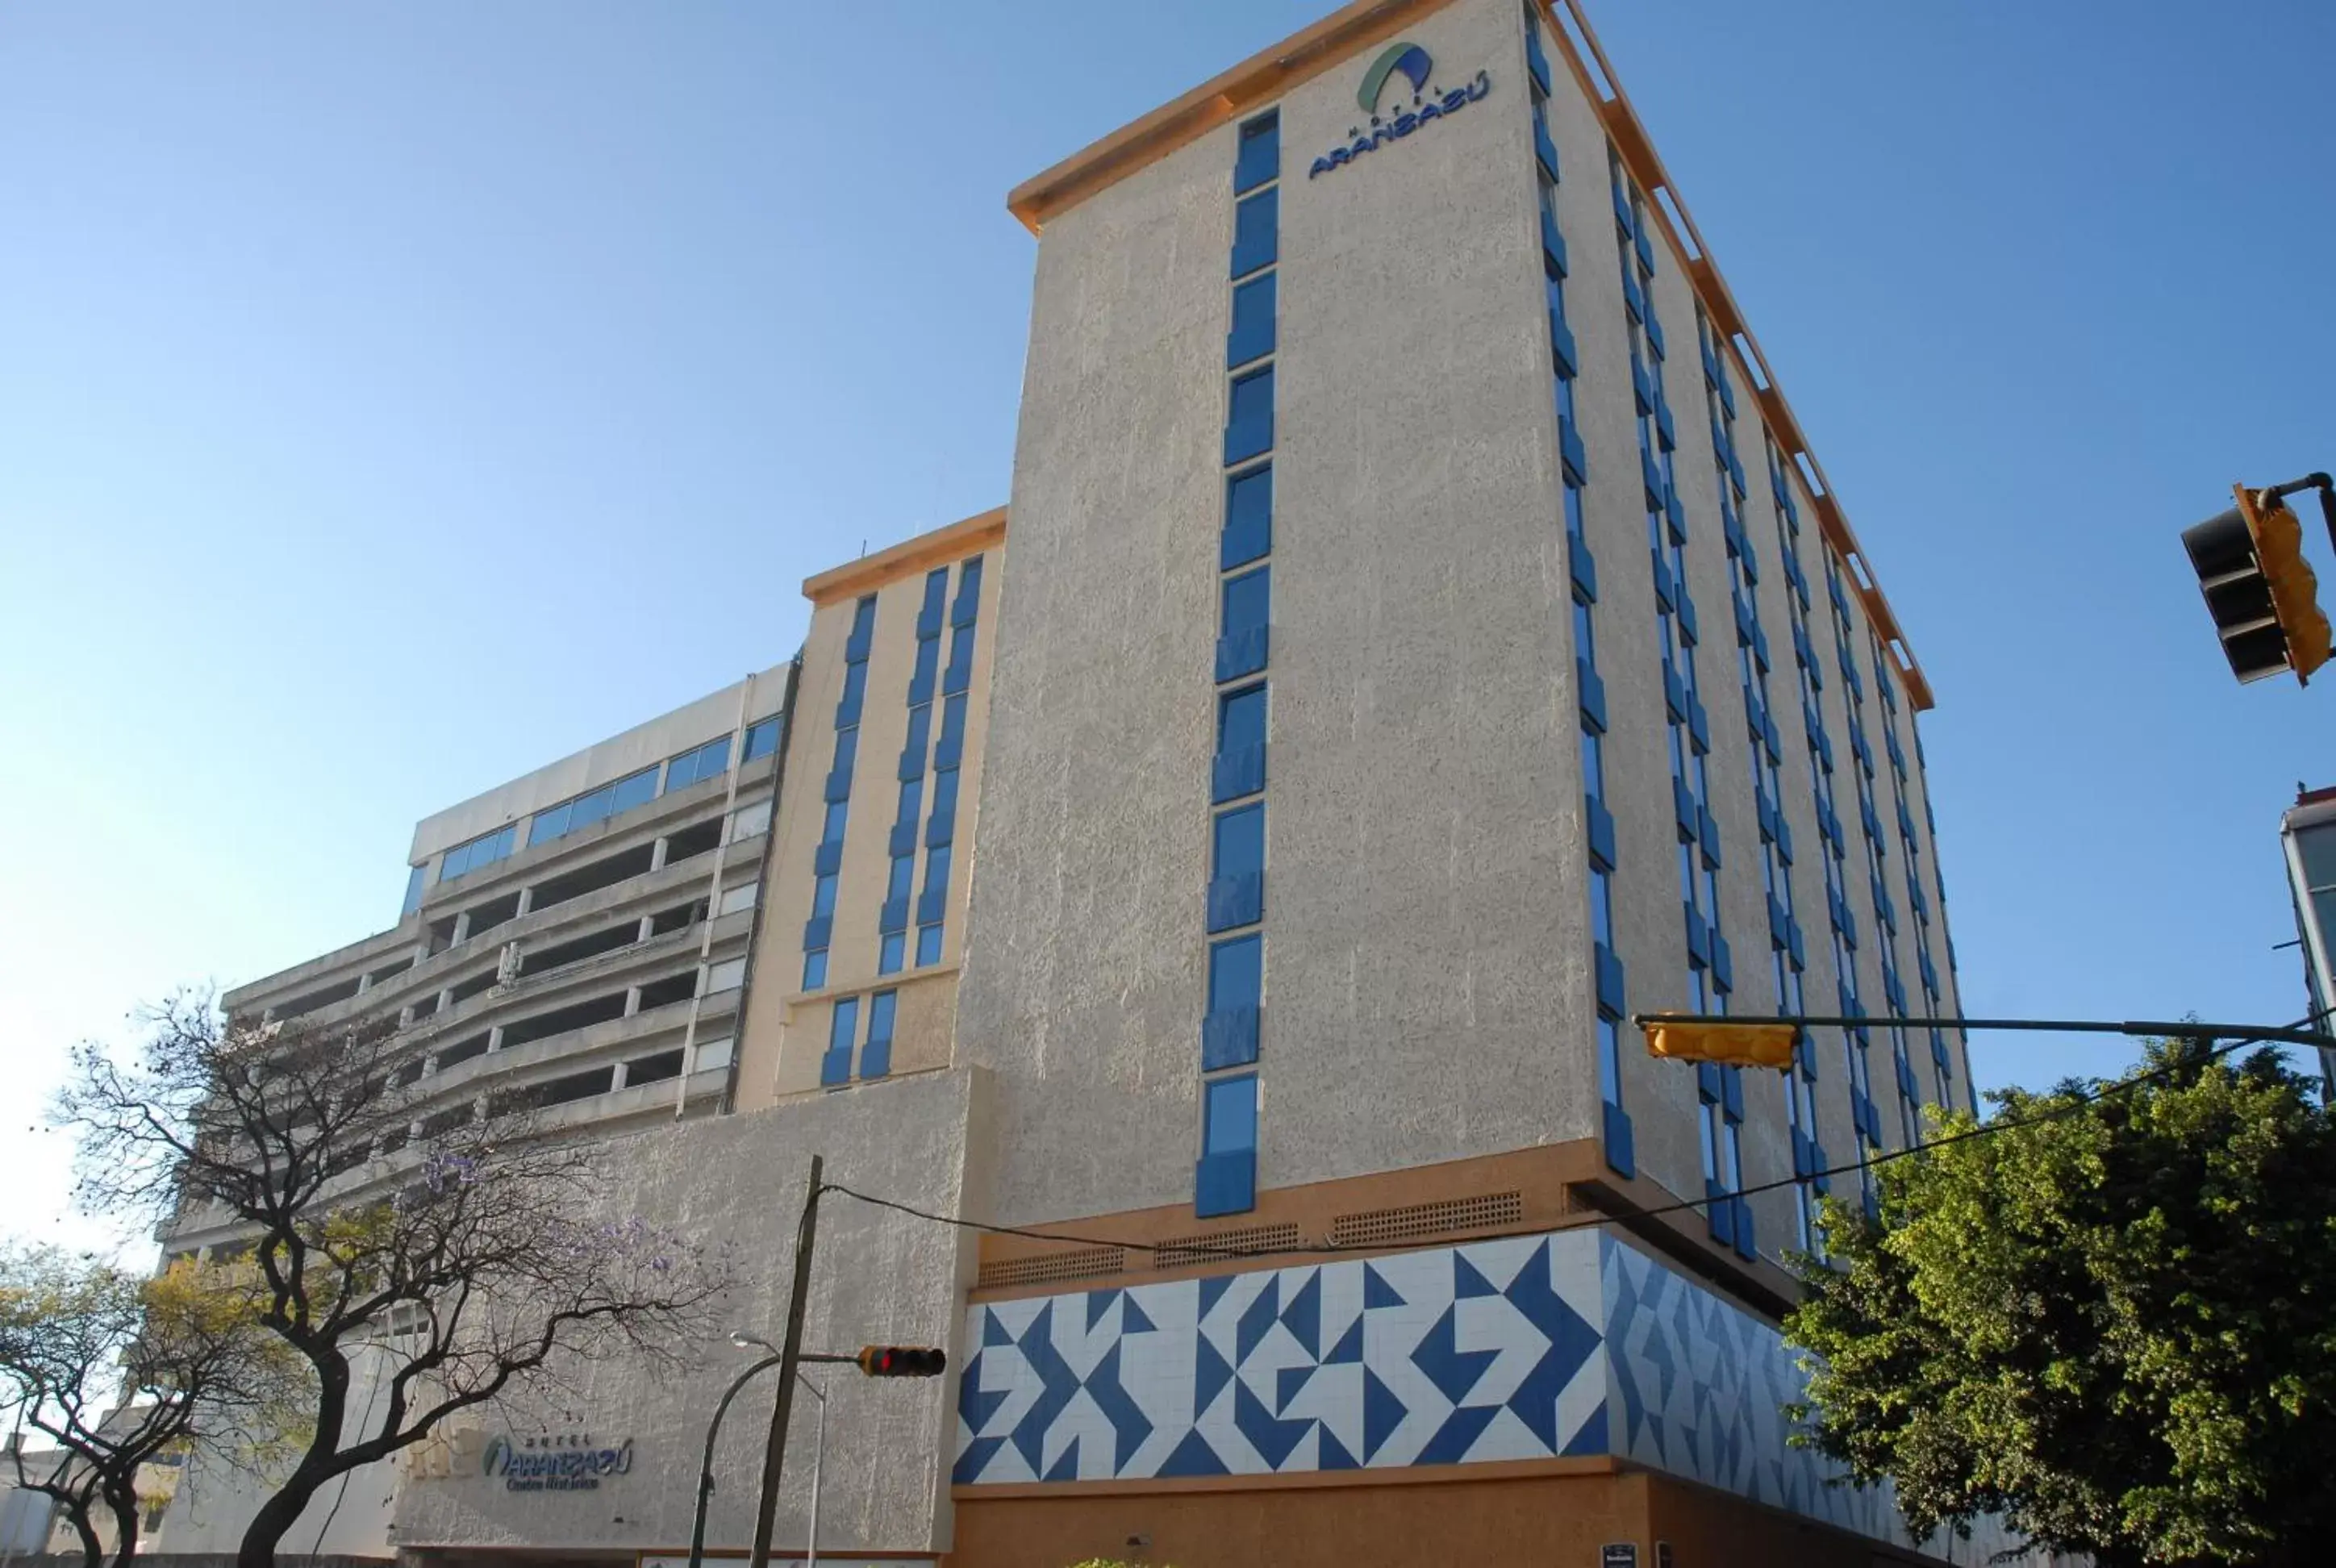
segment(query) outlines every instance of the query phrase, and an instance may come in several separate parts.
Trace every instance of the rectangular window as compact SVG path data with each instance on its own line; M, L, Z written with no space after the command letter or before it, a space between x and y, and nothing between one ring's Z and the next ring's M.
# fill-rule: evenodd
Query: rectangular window
M934 791L930 815L936 819L953 819L958 800L959 769L950 768L939 771L934 775Z
M513 823L476 838L446 852L442 860L437 881L443 883L508 857L515 843L517 824Z
M408 881L401 910L401 919L414 912L420 906L427 881L427 865L410 866Z
M846 667L843 689L836 714L836 721L839 726L856 724L860 718L866 687L867 663L863 660L851 662Z
M1236 206L1231 265L1231 277L1241 278L1278 259L1278 187L1241 200Z
M831 873L816 878L813 911L813 919L832 917L839 879L836 874Z
M1269 656L1270 567L1263 567L1224 580L1222 586L1222 633L1216 650L1216 678L1221 682L1257 673L1266 667Z
M674 757L667 762L663 789L667 792L686 787L702 780L721 776L728 768L731 736L725 735Z
M843 836L848 816L848 803L842 800L827 802L822 824L822 843L840 843Z
M887 897L888 901L906 899L912 891L914 858L912 854L895 857L891 863Z
M755 722L746 731L742 760L750 762L774 752L777 743L781 721L777 716Z
M1253 1153L1257 1147L1258 1118L1257 1080L1251 1074L1208 1084L1203 1153L1212 1155Z
M916 962L919 968L939 962L942 955L943 927L936 924L919 928Z
M903 749L904 759L914 759L920 773L930 745L932 710L930 703L922 703L910 709L906 743Z
M921 641L918 645L909 695L912 702L921 702L930 698L938 668L940 645L937 632L934 637Z
M852 1048L857 1037L860 998L839 998L833 1005L831 1017L830 1046L822 1061L821 1083L824 1086L838 1085L849 1081Z
M895 821L899 823L914 824L920 813L923 780L920 776L901 781Z
M906 933L902 931L882 933L880 941L879 974L888 975L898 972L906 962Z
M1213 768L1213 798L1220 803L1262 791L1265 782L1265 746L1267 722L1267 687L1260 684L1221 696L1219 704L1218 745Z
M1264 805L1259 803L1220 814L1214 819L1212 852L1214 873L1220 878L1260 874L1264 869Z
M1227 482L1225 518L1221 541L1220 569L1230 570L1267 556L1272 548L1271 504L1272 490L1272 466L1269 463L1230 476Z
M1261 1000L1262 940L1259 935L1252 934L1212 944L1210 950L1207 1007L1211 1013L1229 1012L1238 1008L1258 1008Z
M894 1031L897 993L890 989L874 993L870 998L868 1032L861 1055L860 1074L863 1078L883 1076L889 1073L891 1051Z
M1242 365L1273 352L1276 346L1276 272L1270 271L1233 287L1231 325L1228 338L1228 367Z
M815 991L823 988L826 982L828 951L824 949L805 952L801 990L807 992Z
M1270 365L1236 378L1231 385L1229 416L1224 440L1223 462L1229 466L1266 453L1274 443L1274 370Z
M1270 112L1246 122L1240 128L1233 187L1237 196L1278 177L1280 161L1278 112Z

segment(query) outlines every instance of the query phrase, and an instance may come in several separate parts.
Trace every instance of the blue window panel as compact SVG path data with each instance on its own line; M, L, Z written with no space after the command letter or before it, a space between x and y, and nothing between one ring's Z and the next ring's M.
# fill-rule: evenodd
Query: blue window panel
M1707 1177L1705 1183L1708 1226L1711 1239L1723 1245L1732 1246L1735 1206L1728 1194L1728 1189L1715 1180Z
M1218 745L1212 765L1212 799L1217 804L1264 789L1266 775L1266 749L1267 687L1262 684L1222 696L1219 702Z
M1722 864L1719 826L1707 808L1698 807L1698 840L1701 860L1708 869L1718 870Z
M1685 543L1688 532L1685 513L1675 487L1666 484L1663 495L1663 507L1670 536L1675 543Z
M1585 812L1589 855L1594 869L1611 873L1617 865L1614 823L1611 813L1594 795L1585 798Z
M1627 238L1634 231L1635 222L1632 204L1624 187L1620 184L1614 184L1610 187L1613 211L1621 233Z
M803 933L803 947L806 951L822 950L830 947L832 932L832 915L817 915L807 920Z
M897 994L890 989L874 993L870 999L868 1034L861 1053L861 1075L864 1079L888 1076L894 1030Z
M1780 803L1774 816L1774 839L1778 857L1787 867L1795 862L1795 855L1791 826ZM1773 721L1769 734L1774 735ZM1772 751L1772 761L1776 760Z
M1694 904L1682 901L1687 952L1690 965L1699 968L1708 967L1710 959L1708 926Z
M1658 361L1667 357L1667 346L1661 326L1650 308L1645 316L1644 327L1649 347Z
M1789 918L1783 904L1773 895L1768 895L1766 900L1770 939L1773 947L1782 949L1789 946Z
M858 662L867 658L872 641L876 603L874 595L861 597L855 606L854 621L846 641L844 656L847 663Z
M1231 570L1267 556L1272 548L1272 469L1270 463L1228 477L1226 489L1225 519L1221 537L1220 565L1222 570Z
M686 787L704 779L720 777L727 770L731 738L726 735L672 758L667 763L663 790L667 793Z
M909 710L907 732L898 777L905 782L920 778L923 771L925 756L930 746L932 710L930 703L914 705Z
M1634 248L1641 266L1650 275L1656 269L1656 260L1650 239L1651 225L1644 222L1634 224L1633 239Z
M822 1086L838 1085L850 1081L852 1053L858 1034L859 998L847 998L836 1000L832 1010L830 1044L822 1059Z
M951 609L951 625L961 632L974 624L978 617L983 574L983 557L976 556L964 560L959 570L959 589ZM959 657L953 638L952 658Z
M1918 966L1925 991L1935 997L1941 989L1935 967L1927 950L1918 952Z
M1252 1062L1257 1059L1262 977L1262 937L1254 933L1213 943L1209 948L1207 1005L1202 1022L1202 1054L1203 1071Z
M1278 273L1270 271L1233 287L1231 324L1227 341L1227 367L1244 365L1274 351L1276 345L1276 287Z
M1752 607L1738 590L1732 589L1730 596L1738 644L1747 648L1752 643L1757 627L1756 614ZM1757 704L1757 698L1748 686L1747 691L1747 706Z
M1641 416L1651 414L1656 405L1656 394L1643 365L1634 353L1631 361L1631 378L1636 413Z
M1195 1218L1206 1218L1249 1213L1255 1208L1255 1155L1252 1151L1202 1156L1195 1164Z
M888 853L896 858L906 855L913 855L918 841L918 823L912 819L895 823L891 830L888 838Z
M1658 440L1661 450L1668 452L1675 450L1677 446L1676 422L1667 403L1659 400L1653 411Z
M1557 151L1541 116L1536 114L1533 121L1533 138L1536 159L1541 168L1552 183L1559 182L1562 175Z
M1730 488L1736 500L1740 502L1747 495L1747 487L1744 471L1735 453L1731 450L1725 460Z
M1212 1155L1252 1153L1257 1149L1259 1114L1256 1077L1253 1074L1213 1081L1205 1086L1203 1154Z
M1577 656L1576 664L1578 696L1581 716L1583 726L1594 734L1606 734L1608 725L1606 696L1602 677L1588 662Z
M1540 41L1538 28L1529 22L1526 27L1526 55L1530 73L1542 95L1546 98L1552 92L1550 68Z
M1721 403L1728 416L1733 419L1738 412L1728 380L1724 375L1717 382L1717 390ZM1742 494L1745 489L1740 467L1736 464L1731 453L1729 464L1738 494Z
M1596 999L1599 1009L1608 1018L1620 1018L1627 1017L1625 985L1626 975L1622 962L1605 943L1594 943Z
M1564 240L1552 215L1543 207L1541 214L1540 229L1544 256L1544 271L1553 280L1565 278L1570 274L1570 258Z
M1663 508L1666 485L1660 470L1654 457L1642 442L1640 448L1642 484L1646 509L1650 511L1660 511Z
M1660 550L1650 550L1654 589L1659 611L1668 613L1675 609L1677 596L1677 589L1668 564Z
M960 765L964 739L968 698L962 694L949 696L944 702L940 732L935 746L931 765L937 770L953 768Z
M657 792L656 770L652 768L641 771L617 784L613 788L610 814L614 815L645 803L655 798Z
M1698 342L1700 364L1707 383L1715 388L1722 385L1724 378L1709 341L1699 337ZM1715 424L1715 439L1718 440L1718 428Z
M1598 598L1598 584L1594 554L1583 538L1569 537L1568 546L1570 575L1576 597L1585 603L1594 604Z
M894 856L890 862L886 895L887 901L906 899L912 891L914 862L913 853ZM887 925L885 929L899 929L893 925Z
M1228 467L1267 453L1274 444L1274 370L1270 365L1233 379L1230 389L1229 417L1224 435L1223 462Z
M1711 977L1715 988L1724 995L1733 991L1732 953L1725 939L1715 928L1710 933L1711 953ZM1738 1105L1736 1113L1740 1116L1742 1108Z
M1268 112L1240 126L1234 176L1234 190L1237 195L1278 177L1280 160L1278 112Z
M880 954L878 969L879 975L888 975L899 972L905 966L906 959L905 933L900 931L884 932L880 939Z
M1235 279L1242 278L1278 260L1278 187L1241 200L1236 206L1231 273Z
M1220 683L1256 673L1266 667L1269 656L1270 567L1263 567L1223 581L1221 591L1221 636L1216 645L1215 678Z
M916 964L920 968L939 962L942 956L943 945L943 927L938 923L920 927L918 932Z
M1636 279L1626 272L1623 281L1625 305L1631 321L1643 323L1646 318L1645 302Z
M807 992L818 990L826 984L828 951L823 949L805 953L801 989Z
M924 891L920 899L918 919L920 925L939 923L945 917L953 852L949 845L932 848L928 854Z
M924 842L929 847L937 848L948 846L953 842L954 832L954 811L952 807L946 812L937 805L933 813L928 822Z
M817 876L814 884L814 893L812 911L814 916L826 917L832 914L840 881L834 874ZM806 943L806 947L816 947L828 945L823 941Z
M1684 687L1668 657L1663 663L1663 688L1667 716L1672 722L1684 722L1687 715L1688 700Z
M937 638L940 630L949 570L945 565L929 572L925 581L923 597L915 626L915 637L920 641Z
M962 695L968 690L973 662L974 634L968 628L960 628L952 634L950 657L942 677L941 690L945 696Z
M1770 802L1759 782L1756 779L1754 787L1757 825L1760 842L1764 843L1772 843L1775 838L1776 820L1776 809Z
M1690 696L1687 718L1690 741L1697 755L1708 754L1710 747L1710 735L1708 711L1700 699Z
M953 818L958 802L960 770L954 768L937 771L933 776L933 789L930 813L935 821Z
M1683 575L1677 579L1678 597L1677 610L1682 640L1690 648L1699 644L1699 620Z
M1206 893L1208 929L1213 932L1255 923L1261 919L1265 847L1265 804L1261 802L1217 815L1212 824L1212 879Z
M823 798L830 803L841 803L848 800L852 779L852 766L848 761L834 767L826 777L823 788Z
M1788 959L1796 970L1805 969L1806 961L1806 946L1804 932L1796 919L1790 919L1788 922Z
M842 843L838 840L824 842L816 846L814 853L814 876L824 877L832 876L840 870Z
M1574 421L1562 416L1560 422L1560 448L1565 482L1577 489L1586 486L1588 472L1586 451Z
M1738 1256L1747 1261L1757 1259L1757 1253L1754 1228L1753 1213L1747 1201L1740 1195L1728 1200L1733 1214L1733 1246Z
M780 718L775 716L758 721L747 728L742 755L742 763L754 761L776 751L781 724Z
M1627 1179L1635 1176L1634 1140L1630 1118L1619 1105L1601 1101L1603 1144L1604 1156L1609 1166Z
M941 644L937 636L919 642L906 700L912 707L929 703L933 695Z
M889 934L905 931L909 923L910 896L904 893L888 899L881 907L879 926L880 933Z
M401 907L401 919L414 912L420 907L427 882L427 863L410 867L408 882Z
M1579 375L1579 352L1574 336L1563 319L1554 309L1548 316L1555 375L1562 379L1572 379Z
M1698 808L1693 793L1685 781L1674 774L1673 781L1673 794L1675 823L1679 843L1692 843L1697 840Z
M867 664L863 661L846 664L843 691L835 711L834 727L840 730L857 725L860 721L865 692Z

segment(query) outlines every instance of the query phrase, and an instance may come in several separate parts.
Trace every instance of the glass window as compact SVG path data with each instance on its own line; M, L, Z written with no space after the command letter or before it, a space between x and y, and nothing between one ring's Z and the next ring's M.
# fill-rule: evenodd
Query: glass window
M945 745L962 745L965 731L967 709L965 694L958 694L948 698L944 705L939 742Z
M410 867L408 881L402 905L401 917L414 912L420 905L427 881L427 863Z
M916 962L919 967L938 963L942 956L943 927L937 924L923 927L919 930Z
M1278 259L1278 190L1268 190L1237 202L1232 252L1234 275L1239 277Z
M895 821L900 823L915 823L920 813L923 779L920 777L901 782Z
M833 766L837 771L852 768L856 761L856 750L859 730L856 726L837 731Z
M673 757L667 765L665 789L670 791L682 788L705 779L718 776L727 769L731 738L725 735Z
M839 878L835 873L817 877L815 881L813 918L830 918L833 911Z
M1254 423L1270 423L1274 408L1274 372L1271 365L1235 379L1231 384L1229 426L1239 429Z
M1276 346L1276 272L1269 271L1233 287L1231 321L1229 337L1228 364L1241 365L1271 352Z
M949 571L946 566L930 571L925 581L921 610L927 615L938 614L944 599Z
M948 670L953 686L957 679L969 675L975 639L975 628L969 623L954 628L951 636Z
M657 770L654 765L612 785L610 815L618 813L648 802L656 797L657 791Z
M806 951L801 989L805 992L820 989L825 985L828 954L826 949Z
M1230 569L1266 556L1271 550L1271 465L1268 463L1231 477L1227 482L1226 509L1221 550L1221 567Z
M1257 1145L1258 1118L1257 1081L1253 1074L1211 1082L1207 1086L1203 1153L1213 1155L1253 1152Z
M855 713L863 698L866 682L867 667L865 661L855 661L847 665L843 689L841 703Z
M2336 823L2301 829L2295 835L2308 890L2336 885Z
M894 857L891 861L887 892L888 901L907 898L912 890L914 859L913 854Z
M887 975L898 972L904 965L906 957L905 932L895 931L883 934L881 939L879 973Z
M1278 112L1269 112L1241 125L1239 134L1234 186L1236 192L1245 191L1278 176L1280 161Z
M1265 628L1270 615L1270 567L1260 569L1224 580L1222 589L1222 635L1228 639L1247 635Z
M831 1022L830 1050L849 1051L856 1041L860 999L854 997L838 999L833 1005Z
M545 842L565 834L569 829L572 808L572 803L536 813L530 824L528 842L530 846Z
M876 598L873 594L861 597L856 603L852 636L857 637L864 635L871 629L876 609Z
M1216 816L1213 828L1213 876L1222 879L1262 872L1265 849L1264 804L1261 801Z
M1265 743L1267 687L1261 684L1221 696L1218 732L1218 750L1221 755L1230 755Z
M925 885L928 891L937 888L946 888L949 882L951 864L951 845L942 845L932 849L928 852Z
M742 761L753 761L775 750L781 721L776 716L755 722L746 731Z
M1261 1005L1262 940L1254 933L1212 944L1210 950L1207 1008L1211 1013Z
M890 1043L893 1037L897 993L891 989L873 993L870 999L869 1022L866 1044L872 1046Z
M939 638L937 633L933 638L920 640L917 648L911 684L912 689L928 692L937 672L940 645Z
M848 802L844 801L827 802L823 822L822 842L832 843L840 842L842 838L848 816Z
M981 586L983 570L983 557L976 556L966 560L961 567L959 594L959 598L970 604L978 604Z
M913 706L910 711L904 755L921 759L928 755L932 708L929 702Z
M957 768L938 771L934 775L934 792L931 809L931 815L939 820L953 818L957 802L959 773Z

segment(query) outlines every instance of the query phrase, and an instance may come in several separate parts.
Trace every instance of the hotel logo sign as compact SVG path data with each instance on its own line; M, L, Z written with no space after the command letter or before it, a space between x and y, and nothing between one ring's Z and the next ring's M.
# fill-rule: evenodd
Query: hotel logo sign
M1366 73L1357 95L1359 108L1368 118L1368 130L1359 124L1349 129L1349 141L1315 159L1309 170L1309 180L1350 162L1392 141L1400 140L1487 95L1491 85L1488 72L1479 71L1471 82L1445 91L1433 83L1434 62L1426 51L1415 44L1397 41L1380 54ZM1398 79L1411 89L1407 106L1398 86L1393 109L1382 112L1390 79Z
M580 1433L520 1437L499 1435L488 1440L481 1465L484 1476L501 1478L507 1490L516 1492L560 1492L597 1490L602 1478L626 1475L633 1467L634 1446L631 1437L614 1446L596 1446L590 1437Z

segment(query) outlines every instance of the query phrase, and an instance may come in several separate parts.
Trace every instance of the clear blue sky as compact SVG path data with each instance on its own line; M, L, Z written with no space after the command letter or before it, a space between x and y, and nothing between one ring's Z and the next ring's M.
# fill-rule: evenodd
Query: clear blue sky
M238 982L378 930L394 918L416 817L789 654L804 623L796 583L813 570L1006 500L1034 243L1001 206L1015 182L1329 10L1329 0L975 0L971 3L134 6L27 0L0 18L0 998L7 1017L0 1115L15 1227L44 1228L64 1187L58 1135L32 1129L72 1038L122 1032L125 1009L185 981ZM1940 696L1925 727L1968 1006L1983 1012L2291 1018L2303 1008L2273 832L2296 780L2328 783L2336 687L2234 687L2216 653L2175 535L2253 483L2336 464L2330 401L2332 120L2307 67L2336 53L2336 8L2302 3L1877 5L1867 0L1606 0L1591 16L1811 433ZM1983 1083L2114 1068L2128 1053L2031 1041L1981 1047Z

